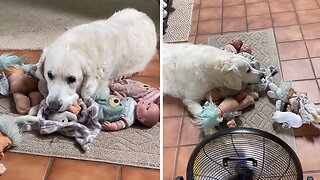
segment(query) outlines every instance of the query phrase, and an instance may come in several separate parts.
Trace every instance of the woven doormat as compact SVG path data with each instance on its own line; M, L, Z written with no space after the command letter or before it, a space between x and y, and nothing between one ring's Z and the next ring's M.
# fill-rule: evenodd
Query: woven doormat
M175 8L175 10L171 13L169 14L168 23L168 27L166 31L166 33L163 37L163 41L166 42L181 42L188 41L190 31L192 16L193 7L194 1L192 0L173 0L173 5L171 6Z
M276 66L280 71L279 60L274 33L272 29L267 29L269 30L256 31L241 33L224 35L214 36L209 37L208 44L216 47L221 48L230 42L230 40L236 37L241 39L242 41L251 45L254 57L261 62L264 68L270 65ZM244 112L238 119L240 126L260 129L271 133L277 136L283 140L288 144L296 151L296 147L294 133L292 129L283 129L279 124L273 123L272 116L275 110L275 104L269 101L268 97L266 95L262 95L255 104L254 108ZM277 85L282 81L281 72L280 72L272 78Z
M91 144L91 150L84 152L74 138L65 137L58 134L40 135L38 131L26 132L22 134L23 139L22 143L15 147L11 147L9 151L15 152L47 156L67 158L110 163L121 165L125 165L145 168L160 169L160 123L159 123L151 128L146 128L139 125L135 125L123 130L115 132L111 132L101 131ZM10 116L17 116L15 109L15 104L11 97L0 96L0 114L6 114Z

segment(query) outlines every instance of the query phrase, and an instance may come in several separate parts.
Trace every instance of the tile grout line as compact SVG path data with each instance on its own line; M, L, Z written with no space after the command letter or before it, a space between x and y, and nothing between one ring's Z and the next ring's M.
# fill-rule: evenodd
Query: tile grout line
M249 29L248 18L247 9L247 5L246 0L244 0L245 16L246 22L246 31L247 33Z
M118 166L117 169L117 180L121 180L122 178L122 166Z
M224 5L224 1L222 0L221 5L221 20L220 24L221 22L220 33L218 34L222 35L223 33L223 29L224 15L224 7L223 9ZM209 43L209 39L207 39L207 45Z
M280 55L279 51L278 44L275 32L274 19L273 21L272 15L270 2L269 0L267 1L269 8L269 10L271 21L272 26L273 34L274 37L277 50L277 52L279 60L279 66L281 74L281 79L284 80L283 71L281 62Z
M174 179L177 175L176 173L177 169L179 154L180 150L180 146L181 136L183 128L183 125L184 117L181 117L180 127L179 129L178 138L176 150L175 154L174 165L173 173L173 177Z
M311 58L311 56L309 50L307 46L306 40L302 31L301 24L297 13L296 8L294 4L293 0L290 1L293 3L293 9L296 11L294 11L296 16L300 31L302 36L303 42L307 51L309 63L310 63L314 77L314 79L316 82L317 87L318 89L318 93L320 92L319 89L320 90L318 81L316 79L316 75L315 70L312 63Z
M51 173L51 171L53 163L55 157L50 157L50 159L48 163L48 164L44 178L44 180L48 180L49 176Z
M289 59L279 60L282 62L294 61L301 60L305 60L311 58L318 58L319 60L320 56L314 56L316 57L311 57L299 58Z
M194 44L196 44L198 36L199 25L200 19L200 15L201 7L202 5L201 0L199 0L199 9L197 21L196 25L197 25L196 29L195 36ZM195 8L194 7L192 11L194 11Z

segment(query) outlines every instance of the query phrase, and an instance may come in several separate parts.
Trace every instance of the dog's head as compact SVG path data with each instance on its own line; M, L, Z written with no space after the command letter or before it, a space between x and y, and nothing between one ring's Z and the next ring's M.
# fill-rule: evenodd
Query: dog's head
M253 83L257 83L264 77L263 73L253 68L245 58L240 55L235 55L229 60L231 61L226 61L223 68L222 69L222 82L224 86L228 88L237 90L241 90L243 82L244 84Z
M72 103L77 100L79 96L78 93L80 90L83 80L84 76L83 71L82 58L79 54L75 53L67 48L59 47L52 47L44 50L37 66L36 76L40 79L46 81L48 90L48 95L46 99L46 103L51 110L58 110L61 112L67 110Z

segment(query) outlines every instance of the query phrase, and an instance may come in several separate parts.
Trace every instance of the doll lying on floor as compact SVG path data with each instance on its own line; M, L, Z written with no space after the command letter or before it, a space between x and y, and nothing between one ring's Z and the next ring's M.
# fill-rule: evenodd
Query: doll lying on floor
M145 100L141 100L137 103L133 98L129 97L122 97L119 93L118 96L106 94L105 96L99 99L95 99L100 106L98 116L99 121L102 125L102 129L109 131L114 131L123 129L129 127L137 120L144 125L148 127L151 127L158 123L160 119L160 112L159 108L157 104L148 102Z
M224 118L228 121L227 124L228 128L237 127L234 117L241 115L240 111L246 108L251 105L255 104L254 98L246 93L247 92L242 91L234 97L230 97L223 99L219 105L217 106L213 103L212 99L215 101L221 101L221 93L219 89L214 89L207 93L207 100L203 107L203 111L199 114L200 119L196 120L192 120L195 125L203 129L206 135L211 134L214 127L221 123Z
M116 92L120 94L125 97L132 97L138 103L141 99L151 103L156 103L159 107L160 109L160 92L159 88L153 88L148 85L138 81L128 79L124 79L110 84L109 87L111 91Z
M0 57L0 71L3 72L1 79L1 91L3 95L8 95L12 94L16 105L16 109L18 113L23 114L27 114L30 108L40 103L43 97L38 90L38 80L33 77L33 76L29 74L30 68L31 70L32 65L28 65L23 63L24 57L21 57L10 54L2 54Z

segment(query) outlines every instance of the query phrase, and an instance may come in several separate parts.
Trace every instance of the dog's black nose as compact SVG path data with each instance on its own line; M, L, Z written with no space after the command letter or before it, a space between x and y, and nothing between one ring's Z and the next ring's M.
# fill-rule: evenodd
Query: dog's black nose
M49 106L48 104L50 110L54 110L55 111L60 109L62 105L63 104L59 101L53 101L49 102Z
M261 72L260 71L259 76L260 79L265 78L265 74Z

